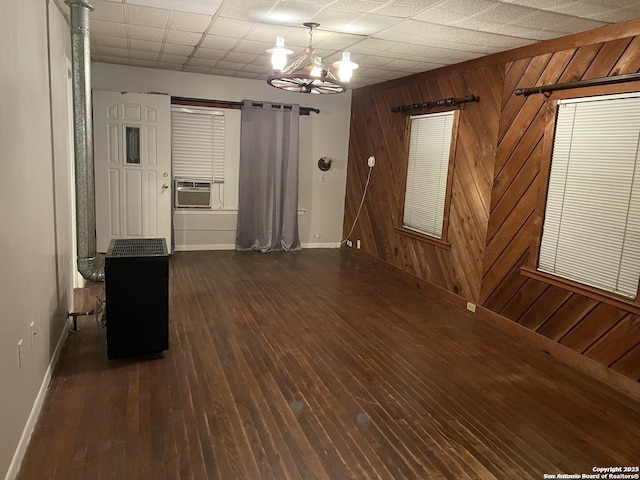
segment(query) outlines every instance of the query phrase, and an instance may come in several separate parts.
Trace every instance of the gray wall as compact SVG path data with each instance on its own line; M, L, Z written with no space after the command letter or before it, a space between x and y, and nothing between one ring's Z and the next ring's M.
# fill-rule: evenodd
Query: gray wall
M72 255L70 240L69 176L65 54L68 49L68 26L54 5L49 6L46 0L3 0L0 18L0 141L0 173L2 180L0 191L0 329L0 379L3 389L0 399L0 478L5 478L47 372L55 348L65 331L66 312L72 299L70 262ZM22 367L18 365L18 343L22 338L24 347ZM35 324L37 333L33 346L30 337L30 322ZM50 83L48 34L51 38L52 67ZM51 29L48 29L48 11L50 7Z

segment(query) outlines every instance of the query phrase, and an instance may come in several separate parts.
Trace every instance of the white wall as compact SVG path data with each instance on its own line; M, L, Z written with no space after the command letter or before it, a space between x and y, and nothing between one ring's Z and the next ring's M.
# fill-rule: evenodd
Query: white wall
M341 239L346 179L346 168L351 100L351 93L318 96L283 92L270 86L264 81L252 80L106 64L94 63L92 67L92 78L94 90L137 92L141 93L158 92L177 96L217 100L240 101L246 99L292 103L320 109L322 113L300 118L299 208L304 211L299 217L299 230L303 247L322 246L337 246ZM208 215L200 213L179 213L175 220L177 227L192 226L192 230L176 239L182 249L197 248L219 248L229 246L229 239L234 243L235 231L228 231L235 224L236 216L232 211L216 218L215 226L227 231L205 230L212 227ZM337 160L328 172L321 172L317 166L318 159L324 156Z
M56 141L54 158L53 138L68 138L65 117L58 123L61 106L58 96L65 97L64 52L68 50L69 32L65 21L54 5L50 7L54 89L52 93L56 101L51 109L48 58L47 2L38 0L7 0L2 2L2 14L0 18L0 137L0 173L3 183L0 193L0 273L0 379L3 389L0 399L0 478L14 478L30 431L37 415L39 402L43 397L55 348L65 332L66 311L72 296L69 286L71 271L67 268L71 255L68 231L71 220L65 198L69 189L66 158L64 140ZM19 368L17 344L23 339L23 363ZM35 324L37 333L33 346L30 340L30 322Z

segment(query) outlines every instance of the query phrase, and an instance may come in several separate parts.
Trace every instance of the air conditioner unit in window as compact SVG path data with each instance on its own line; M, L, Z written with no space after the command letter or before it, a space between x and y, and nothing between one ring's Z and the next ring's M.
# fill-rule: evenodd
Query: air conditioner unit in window
M211 193L212 181L199 179L175 179L175 208L211 208Z

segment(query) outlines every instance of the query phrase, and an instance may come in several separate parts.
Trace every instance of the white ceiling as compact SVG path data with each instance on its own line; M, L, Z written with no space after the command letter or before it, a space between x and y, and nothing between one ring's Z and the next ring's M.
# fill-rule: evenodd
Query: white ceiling
M316 53L327 64L340 59L342 50L350 50L352 60L360 65L351 82L353 88L381 82L533 43L640 17L640 0L294 0L89 0L95 8L90 17L92 60L102 62L264 80L271 72L269 55L264 50L273 47L277 35L285 36L286 46L295 52L293 58L300 55L309 42L308 29L302 26L302 22L313 21L322 24L313 36ZM67 15L69 7L56 0Z

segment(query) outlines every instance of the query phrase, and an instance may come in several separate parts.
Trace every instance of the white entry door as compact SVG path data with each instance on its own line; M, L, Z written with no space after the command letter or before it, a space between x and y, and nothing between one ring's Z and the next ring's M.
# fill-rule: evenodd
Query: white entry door
M171 192L170 97L165 95L93 91L94 150L96 195L96 220L97 252L106 252L111 239L128 238L166 238L167 248L171 249Z

